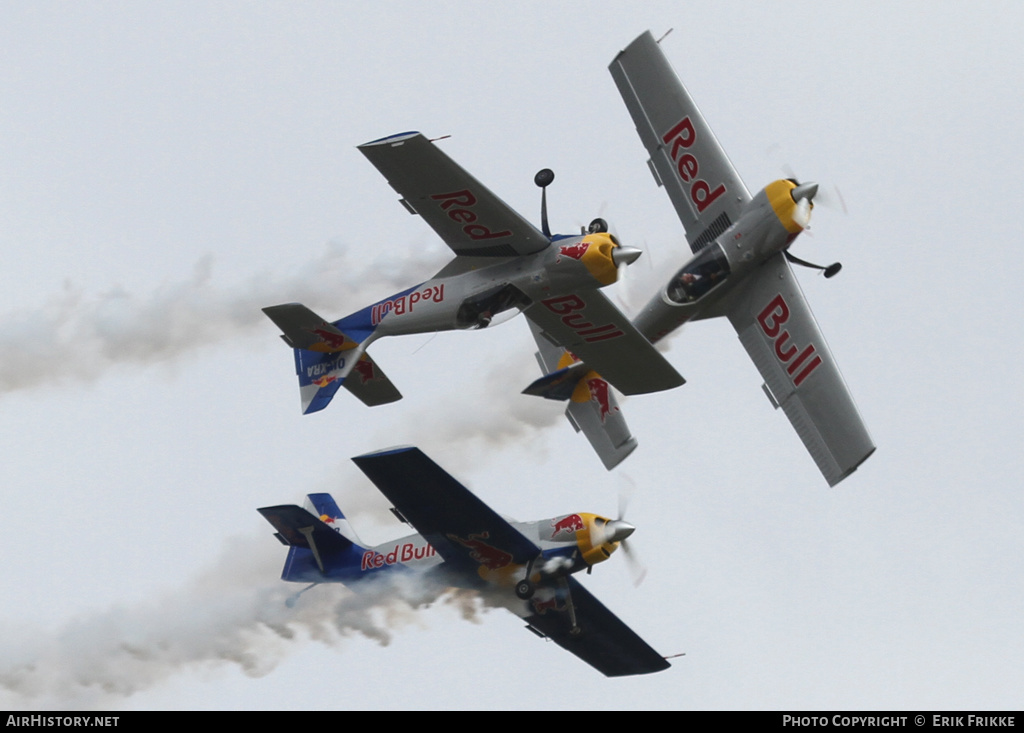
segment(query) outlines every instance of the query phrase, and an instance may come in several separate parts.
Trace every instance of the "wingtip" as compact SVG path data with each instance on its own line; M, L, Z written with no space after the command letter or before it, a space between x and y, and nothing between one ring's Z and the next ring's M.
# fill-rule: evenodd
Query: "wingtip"
M361 144L357 148L364 148L379 145L394 144L403 142L409 139L422 134L417 131L408 131L387 136Z

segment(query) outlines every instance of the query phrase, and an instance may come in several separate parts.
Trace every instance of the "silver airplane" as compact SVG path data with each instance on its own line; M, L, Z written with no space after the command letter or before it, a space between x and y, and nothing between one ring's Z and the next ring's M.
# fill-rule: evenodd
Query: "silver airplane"
M773 407L782 409L830 486L838 484L874 452L875 446L792 271L790 263L818 267L830 278L841 268L838 262L825 268L800 260L787 250L808 224L818 184L791 180L775 180L752 196L649 31L644 33L617 56L609 68L650 158L648 164L658 185L664 187L682 223L693 254L632 321L653 344L688 321L721 316L728 318L765 382L763 388ZM576 362L538 337L541 366L546 375L525 391L553 399L570 399L569 420L587 435L608 469L623 459L636 444L612 395L587 401L581 384L597 376L587 364ZM612 423L593 419L597 411L616 417ZM549 385L569 382L556 391Z
M546 195L542 195L542 230L537 229L446 155L434 142L415 131L374 140L358 148L401 196L401 203L411 213L420 215L454 252L455 257L431 279L392 295L332 323L297 302L262 309L283 332L282 338L294 351L303 413L307 414L324 409L342 385L369 407L395 401L402 396L365 350L374 340L383 336L477 328L489 326L499 314L523 312L551 345L566 349L600 370L603 378L627 395L673 388L685 380L599 289L618 280L619 270L639 257L640 250L620 246L600 218L580 235L551 235L547 222ZM544 192L555 175L545 168L534 179Z

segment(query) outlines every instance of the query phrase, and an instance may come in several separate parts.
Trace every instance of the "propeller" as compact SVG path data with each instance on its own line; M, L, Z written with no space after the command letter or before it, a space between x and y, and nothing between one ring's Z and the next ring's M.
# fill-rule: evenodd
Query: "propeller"
M796 184L789 194L797 205L792 218L801 228L805 228L809 225L811 209L813 208L813 200L819 189L818 183L810 182L800 184L794 179L790 179ZM785 250L784 254L789 262L806 267L823 271L826 278L831 278L840 271L842 267L841 263L836 262L828 266L822 266L802 259Z
M648 570L636 554L631 544L627 540L634 532L636 527L624 519L635 486L627 476L621 474L629 483L620 489L619 496L618 518L608 521L601 529L600 537L601 543L619 543L627 560L634 585L639 586L643 581Z
M797 224L804 228L809 225L812 206L812 201L818 190L818 184L810 182L798 185L789 193L797 206L793 217Z

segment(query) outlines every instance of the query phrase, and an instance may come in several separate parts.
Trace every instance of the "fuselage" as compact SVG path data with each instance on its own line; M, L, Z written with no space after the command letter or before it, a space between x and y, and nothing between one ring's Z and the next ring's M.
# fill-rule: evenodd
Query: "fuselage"
M780 180L767 185L747 203L739 219L723 233L694 255L648 303L632 322L651 342L656 342L688 321L719 314L714 307L730 292L737 283L777 253L787 248L804 227L798 222L797 206L790 193L797 186L791 180Z
M322 515L320 520L351 541L352 545L346 551L332 555L321 570L313 551L303 547L291 547L282 576L283 580L306 583L337 582L352 585L396 572L415 572L427 574L444 584L461 587L480 587L490 584L510 587L527 577L527 565L514 563L510 555L489 543L486 532L464 536L447 535L446 539L469 550L470 557L478 564L475 576L461 572L449 572L444 559L421 534L413 534L374 546L364 547L348 529L347 522ZM532 522L509 522L513 527L540 548L542 554L530 566L531 580L536 582L543 573L571 574L590 567L609 558L620 543L606 541L604 527L613 521L601 516L587 513L576 513Z
M555 237L550 246L533 255L496 258L491 257L457 258L432 279L382 300L343 320L349 328L354 316L362 316L365 328L372 331L371 338L446 330L482 328L488 326L497 314L513 309L523 309L532 302L549 297L602 287L616 281L618 271L611 254L618 245L608 233L598 232L579 236Z

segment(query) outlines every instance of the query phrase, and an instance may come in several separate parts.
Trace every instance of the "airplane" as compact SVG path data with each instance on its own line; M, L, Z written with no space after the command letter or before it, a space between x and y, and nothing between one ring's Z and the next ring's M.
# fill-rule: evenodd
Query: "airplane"
M693 255L654 296L632 322L654 344L690 320L726 316L764 380L764 392L775 409L782 408L830 487L852 474L876 449L830 350L793 273L790 263L822 269L828 279L840 270L839 262L825 268L799 259L788 248L808 225L818 184L790 179L773 181L752 197L704 118L649 31L636 38L608 67L650 157L648 164L658 186L664 187L682 223ZM570 400L569 391L577 387L570 373L589 371L589 365L549 354L541 363L546 375L524 391L551 399ZM592 421L574 426L585 431L596 449L604 439L602 426ZM627 429L622 444L636 443ZM607 467L607 453L598 450Z
M586 513L576 513L534 522L521 523L502 518L416 447L400 447L362 455L352 459L394 506L395 516L414 527L419 533L372 547L362 544L330 494L308 494L310 510L292 504L257 509L276 530L276 537L290 549L281 576L284 581L310 583L340 582L356 591L412 572L439 588L456 587L478 589L525 620L529 631L554 642L607 676L646 674L669 668L669 663L570 575L607 560L636 528L624 521Z
M372 304L332 323L297 302L262 309L282 331L284 343L293 348L304 415L324 409L342 385L369 407L399 400L402 395L365 351L374 340L384 336L488 327L500 314L521 312L543 331L549 341L573 352L601 371L601 376L625 394L637 394L673 388L685 380L599 289L618 280L620 269L638 258L641 250L621 246L602 219L595 219L587 231L571 236L551 235L546 214L546 188L555 177L549 169L539 171L534 181L542 190L542 230L538 230L441 151L437 145L418 132L405 132L369 142L358 148L401 196L400 202L411 213L420 215L454 252L455 257L431 279Z

